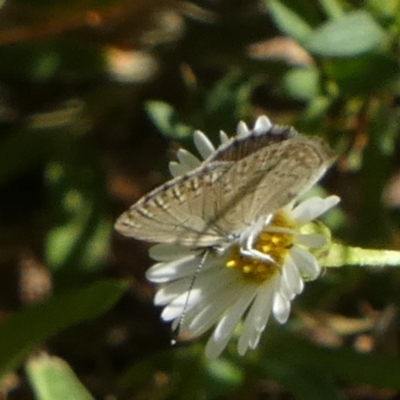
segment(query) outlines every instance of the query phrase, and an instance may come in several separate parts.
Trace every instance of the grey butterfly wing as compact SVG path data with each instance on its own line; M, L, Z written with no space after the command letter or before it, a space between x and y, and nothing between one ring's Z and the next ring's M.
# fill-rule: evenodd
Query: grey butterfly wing
M238 161L251 155L261 148L270 148L296 134L293 128L273 125L265 131L234 138L224 145L220 146L215 153L195 170L174 179L157 188L131 206L129 210L121 215L114 226L121 234L138 239L163 243L178 243L189 246L214 246L225 239L230 233L228 226L221 230L216 223L224 213L229 214L230 208L235 208L236 214L240 214L240 196L246 192L241 190L243 183L232 190L231 186L232 177L240 167L234 168L232 172L227 179L221 179ZM252 174L241 177L246 181L252 182ZM239 226L237 221L233 226Z
M312 187L320 178L336 158L333 153L321 140L298 135L288 140L271 144L236 162L222 177L219 184L217 197L222 200L218 208L216 219L211 223L222 232L239 233L247 226L253 222L260 216L272 213L285 206Z
M137 239L162 243L177 243L188 246L197 247L204 247L215 246L224 239L224 233L209 222L215 219L219 209L216 204L218 195L216 191L219 186L219 180L233 164L233 162L215 162L210 164L203 164L192 172L176 178L162 185L146 195L119 217L115 225L115 229L125 236L133 237Z
M269 131L261 133L253 133L244 137L236 138L226 145L221 146L212 156L191 172L168 182L143 197L118 219L115 227L120 233L138 239L163 243L177 243L192 247L206 247L219 245L239 233L260 216L272 213L284 206L312 186L332 163L334 159L332 151L317 139L300 136L291 128L274 126Z

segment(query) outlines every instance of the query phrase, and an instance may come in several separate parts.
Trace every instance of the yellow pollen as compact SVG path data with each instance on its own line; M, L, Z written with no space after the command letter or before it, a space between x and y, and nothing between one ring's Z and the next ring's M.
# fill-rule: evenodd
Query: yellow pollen
M236 245L232 247L230 256L226 262L225 266L241 272L244 279L259 282L271 279L282 268L288 252L293 245L294 237L292 233L278 231L284 229L292 231L296 230L297 226L295 222L286 216L282 211L275 215L270 223L259 235L255 243L254 248L270 257L273 261L262 260L255 257L240 254L240 247Z

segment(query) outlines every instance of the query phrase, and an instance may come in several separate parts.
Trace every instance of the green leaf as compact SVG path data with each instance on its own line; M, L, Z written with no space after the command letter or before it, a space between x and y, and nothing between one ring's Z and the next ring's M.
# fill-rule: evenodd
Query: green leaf
M294 69L290 71L285 75L283 83L285 89L288 94L292 97L296 99L305 101L309 101L318 96L320 90L318 69L302 69Z
M14 368L19 366L28 353L51 336L60 331L78 323L97 317L110 309L116 302L127 288L126 284L120 281L110 280L94 284L87 288L56 296L40 304L24 310L10 317L0 325L0 376Z
M51 225L45 240L45 248L46 262L49 267L58 273L56 280L65 284L79 280L78 276L89 275L103 266L109 248L112 231L112 222L108 214L108 200L104 183L103 171L99 166L94 154L87 154L85 138L70 136L66 135L55 144L53 154L53 161L48 163L45 171L46 185L50 212L48 218ZM69 277L72 279L59 279L62 273L64 278Z
M172 106L164 102L160 101L148 101L146 104L146 110L149 116L153 122L157 127L163 134L169 135L173 132L172 125L172 120L175 112Z
M248 116L252 107L251 100L255 87L260 83L258 79L246 73L234 71L225 75L223 78L218 81L212 89L208 91L204 106L204 115L202 119L204 121L204 129L208 129L211 136L216 133L221 129L231 132L233 132L238 121Z
M170 138L177 139L184 139L191 135L194 130L190 127L180 122L177 114L174 108L170 105L164 102L160 101L148 101L145 106L147 112L150 118L160 131L166 136Z
M87 390L79 380L68 364L60 358L56 357L51 357L44 354L29 360L26 366L27 375L32 386L37 400L59 400L63 399L86 400L95 400Z
M303 112L298 122L298 126L301 131L306 132L316 132L320 131L327 113L333 102L333 98L327 96L319 95L310 100Z
M386 248L393 239L393 233L387 223L387 216L384 208L378 205L382 204L382 197L388 178L392 173L395 148L398 137L398 118L388 106L385 102L379 102L374 106L369 107L368 114L368 124L365 128L365 133L368 138L368 142L362 153L362 168L360 172L360 201L357 213L359 220L354 230L354 238L356 242L365 246L379 248Z
M276 24L281 31L286 34L300 41L303 41L309 37L312 33L312 27L307 23L305 19L293 9L289 7L283 2L279 0L267 0L266 4L271 15Z
M207 398L216 398L230 392L237 390L243 383L245 379L245 371L232 361L222 358L214 360L210 361L205 364L205 387L208 394Z
M398 62L396 58L390 55L384 54L368 54L354 58L336 59L332 59L324 65L324 73L337 84L341 93L347 95L365 95L375 91L384 89L390 85L393 89L393 82L399 78L399 73Z
M385 44L387 37L383 30L366 11L355 11L347 14L341 18L333 21L329 21L314 31L307 41L303 43L307 50L318 56L327 57L355 57L372 51L379 47L381 47Z
M337 0L319 0L319 3L321 7L325 12L325 13L330 19L334 19L339 18L344 14L344 11L343 6L341 2Z
M384 19L386 23L394 22L395 23L397 15L399 10L400 2L399 0L384 0L386 1L378 0L369 0L366 2L366 6L373 11L374 15L378 15L380 18Z
M75 216L61 226L57 226L50 230L46 238L46 259L49 265L55 270L61 270L68 267L69 264L74 264L74 269L78 269L87 272L99 268L104 261L108 251L113 228L112 222L107 218L93 212L90 207L83 212Z

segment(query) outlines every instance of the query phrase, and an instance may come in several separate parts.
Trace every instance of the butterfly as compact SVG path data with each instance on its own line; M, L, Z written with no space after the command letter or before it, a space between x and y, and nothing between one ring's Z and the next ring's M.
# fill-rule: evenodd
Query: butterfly
M335 160L335 154L321 138L300 135L294 128L272 124L267 117L259 117L253 130L241 129L241 133L220 146L196 168L163 184L141 198L117 219L115 229L123 235L145 241L163 243L173 243L193 248L220 246L239 236L241 232L262 216L271 214L290 203L313 186L322 176Z

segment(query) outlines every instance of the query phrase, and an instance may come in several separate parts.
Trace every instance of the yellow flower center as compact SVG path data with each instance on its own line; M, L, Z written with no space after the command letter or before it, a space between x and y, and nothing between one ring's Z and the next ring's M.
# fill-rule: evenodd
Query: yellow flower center
M231 253L225 264L227 268L232 268L242 273L243 278L255 282L261 282L271 279L275 274L279 272L283 265L287 255L294 242L294 235L287 230L294 231L297 227L296 223L283 212L279 212L274 215L272 220L259 235L253 247L254 249L263 253L270 257L273 261L264 260L253 256L243 255L240 251L240 246L236 245L231 248Z

